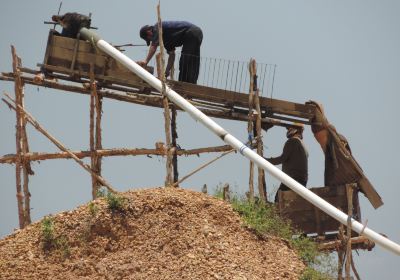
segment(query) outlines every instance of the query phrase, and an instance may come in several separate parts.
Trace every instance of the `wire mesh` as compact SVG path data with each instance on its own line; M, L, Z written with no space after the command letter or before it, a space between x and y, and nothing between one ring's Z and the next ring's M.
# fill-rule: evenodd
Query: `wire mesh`
M250 86L249 62L230 60L220 58L202 57L200 59L200 64L199 75L197 83L199 85L242 93L248 93ZM256 63L258 80L257 78L257 83L261 96L272 97L273 93L276 64ZM173 79L178 80L179 72L179 62L181 58L181 53L176 51L174 66L175 71ZM155 67L155 61L153 58L148 65Z

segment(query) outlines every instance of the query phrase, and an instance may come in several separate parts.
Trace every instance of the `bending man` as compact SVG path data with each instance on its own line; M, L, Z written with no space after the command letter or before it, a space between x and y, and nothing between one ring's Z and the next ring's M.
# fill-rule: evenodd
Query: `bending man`
M184 21L163 21L162 26L163 40L164 46L169 56L165 74L167 78L170 74L170 71L173 65L175 58L175 49L182 46L181 57L179 63L179 76L178 80L181 81L196 84L199 75L200 61L200 48L203 37L202 30L194 24ZM159 44L158 24L153 26L145 25L140 30L140 37L145 40L148 46L150 46L146 59L138 62L141 66L147 65L155 53Z

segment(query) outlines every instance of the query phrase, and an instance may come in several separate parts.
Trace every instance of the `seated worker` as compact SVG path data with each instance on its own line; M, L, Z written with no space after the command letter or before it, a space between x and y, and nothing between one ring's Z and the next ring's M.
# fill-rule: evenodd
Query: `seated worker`
M164 46L168 53L168 61L165 72L165 76L168 77L169 75L175 59L175 49L182 46L181 56L179 63L179 75L178 80L181 81L196 84L198 79L200 66L200 48L203 37L202 30L194 24L184 21L163 21L162 26L163 40ZM146 66L149 62L155 53L159 44L159 40L158 25L156 24L153 26L145 25L140 30L140 36L150 47L146 59L138 62L139 65Z
M285 144L281 155L277 157L265 158L266 160L275 165L282 164L282 171L304 186L306 186L308 179L308 152L304 144L303 140L303 134L304 126L301 124L296 124L296 127L288 127L286 135L288 139ZM290 189L286 186L282 182L275 197L275 202L278 202L278 191L286 191Z
M91 19L87 16L80 14L73 12L75 13L67 13L63 15L53 15L52 18L53 21L58 23L63 27L61 35L65 37L76 38L79 32L82 27L89 28L90 28L91 23Z

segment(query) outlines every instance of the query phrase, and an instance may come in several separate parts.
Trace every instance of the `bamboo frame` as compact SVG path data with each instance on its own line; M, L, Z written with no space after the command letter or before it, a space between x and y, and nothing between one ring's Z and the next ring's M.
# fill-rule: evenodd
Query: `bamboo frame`
M120 101L154 107L163 108L162 99L161 95L151 94L153 95L143 94L132 89L107 86L107 88L118 88L119 92L107 89L97 90L98 95L102 97ZM191 100L190 102L195 105L204 113L209 116L224 119L243 121L248 122L248 113L244 111L236 109L228 109L220 104L218 104L195 100L197 101ZM58 81L46 79L46 78L41 81L35 81L33 77L21 76L21 79L24 84L28 84L61 90L67 92L90 95L91 93L90 89L82 87L82 83L78 84L81 86L70 85L59 83ZM266 123L284 127L288 127L288 124L277 119L263 118L261 123ZM15 78L13 73L2 73L0 80L14 82ZM69 77L63 77L59 76L59 79L69 81ZM288 119L288 121L299 121L296 119ZM181 110L178 106L176 110ZM29 71L34 73L34 70Z
M25 214L24 199L24 195L22 191L21 172L23 167L22 160L22 144L21 140L22 134L22 114L20 109L16 109L16 152L17 156L16 165L16 192L18 211L19 222L19 226L21 229L25 227ZM14 46L11 46L12 58L12 65L13 71L15 78L14 91L15 89L15 99L17 104L22 105L22 82L20 77L20 73L18 69L20 62L18 57Z
M253 118L254 96L254 82L253 78L254 74L254 69L253 65L255 65L255 60L251 58L249 65L250 84L249 93L249 101L248 122L247 129L249 141L253 141L252 140L254 136L253 133L254 129L253 125ZM251 160L249 166L249 199L252 200L254 199L254 164Z
M94 66L95 65L91 64L90 71L90 86L91 90L90 103L90 140L91 162L91 168L94 172L96 174L100 176L101 174L101 157L95 152L102 148L101 139L101 117L102 103L101 98L97 93L97 84L95 80L94 73ZM92 198L94 199L97 197L98 191L101 186L100 182L92 174Z
M166 156L167 154L166 150L162 149L152 149L138 148L134 149L120 148L113 149L107 149L95 150L96 154L101 157L118 156L138 156L145 155ZM69 153L65 152L55 153L46 153L30 152L23 155L23 159L31 161L38 161L54 159L70 159L72 158ZM187 150L183 149L176 149L175 153L179 156L198 155L204 153L225 152L232 148L228 145L219 146L191 149ZM0 158L0 164L6 163L7 164L15 164L17 160L18 156L16 155L7 155ZM92 151L69 151L73 154L80 159L91 156Z
M94 173L92 169L88 165L83 162L77 157L60 142L49 133L34 119L32 115L19 105L7 94L4 95L11 101L14 105L9 102L3 98L2 99L10 108L16 111L19 109L24 113L27 120L30 123L40 132L50 140L54 144L61 150L67 153L82 167L91 174L96 177L96 179L100 181L108 190L112 192L117 193L117 192L105 179L98 175Z
M257 111L256 122L256 135L257 153L261 156L263 156L263 144L262 137L261 116L261 110L259 100L259 89L257 88L254 99L255 103L256 113ZM263 168L258 167L258 187L260 195L260 197L263 201L267 202L267 197L265 177L265 173Z
M22 67L20 59L16 54L14 46L12 47L13 57L13 73L4 74L0 76L0 80L15 81L15 106L4 100L10 107L16 111L17 119L16 133L17 147L17 155L0 157L0 163L15 163L17 172L17 192L18 206L22 205L22 215L19 207L20 227L23 227L30 223L29 191L28 187L29 175L33 173L30 167L30 161L60 158L72 158L92 175L92 194L95 198L95 191L99 182L105 186L111 191L116 192L101 176L101 157L105 156L128 155L155 155L166 156L189 155L212 152L225 152L215 159L192 172L178 181L177 163L174 167L174 179L168 185L176 185L223 156L233 151L229 145L188 150L177 150L176 145L176 118L176 107L172 106L173 113L170 121L165 115L167 149L102 149L101 140L101 110L102 98L106 97L127 102L158 107L164 106L165 112L169 112L169 106L167 98L162 94L145 95L131 89L115 86L115 89L131 95L127 96L108 90L98 90L93 74L90 78L90 88L85 88L61 84L43 79L38 85L33 78L21 76ZM64 147L53 137L45 131L29 113L24 110L23 97L23 88L25 83L81 93L90 95L90 151L70 151ZM225 118L235 118L239 120L247 120L251 127L248 131L254 133L254 124L253 107L257 110L256 123L256 130L257 152L262 155L261 126L261 122L268 122L277 125L286 125L276 120L262 120L258 89L255 96L249 97L249 110L247 115L243 111L232 112L220 104L204 101L191 101L203 107L204 112L210 115ZM27 120L36 128L60 148L64 152L58 153L29 153L29 150L25 126ZM91 157L91 167L86 165L77 158ZM354 264L350 257L346 258L346 272L350 263L355 272ZM21 168L24 178L23 196L21 188ZM252 84L250 91L254 96L254 82L252 77ZM256 71L250 69L251 77L256 76ZM172 127L172 131L167 132L167 126ZM259 175L259 187L264 185L260 182L260 171ZM173 138L168 145L168 136ZM261 196L267 192L259 190ZM27 73L30 69L23 68ZM351 251L351 242L348 242ZM251 62L255 65L255 59ZM165 69L162 65L159 69ZM38 73L36 70L31 73Z
M166 138L167 152L166 169L166 173L165 186L170 186L174 183L173 172L173 156L171 152L171 141L171 119L168 99L165 93L166 87L165 82L166 84L165 70L164 51L163 34L161 17L160 10L160 0L157 6L158 25L159 45L160 51L156 57L158 76L162 83L162 91L161 91L164 110L164 117L165 121L164 125Z

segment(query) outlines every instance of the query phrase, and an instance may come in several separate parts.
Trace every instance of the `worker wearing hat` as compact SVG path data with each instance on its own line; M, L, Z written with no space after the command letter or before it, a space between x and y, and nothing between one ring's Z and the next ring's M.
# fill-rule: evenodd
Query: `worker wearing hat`
M194 24L184 21L163 21L162 26L163 40L164 46L167 51L169 56L165 74L168 77L175 59L175 49L178 47L182 47L181 55L179 63L179 75L178 80L181 81L196 84L199 75L200 61L200 48L203 37L202 30ZM142 66L146 66L154 55L159 44L159 37L158 26L157 24L153 26L145 25L140 30L140 36L150 47L145 60L137 62Z
M286 135L288 139L285 144L281 155L277 157L265 158L266 160L275 165L282 164L282 171L304 186L306 186L308 179L308 152L305 146L303 141L303 137L304 125L299 123L295 123L294 125L287 128ZM289 189L285 184L281 183L278 191L287 191ZM279 201L278 200L278 192L275 197L275 202Z

